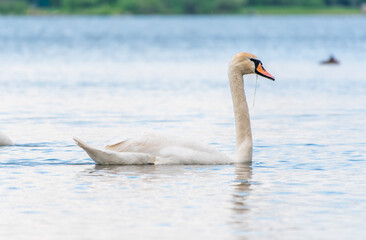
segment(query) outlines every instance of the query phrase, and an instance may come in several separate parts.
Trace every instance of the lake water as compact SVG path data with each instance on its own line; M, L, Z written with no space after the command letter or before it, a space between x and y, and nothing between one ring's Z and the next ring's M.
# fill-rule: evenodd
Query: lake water
M366 23L366 16L232 16L207 16L127 17L0 17L0 129L12 138L17 145L0 148L0 239L276 239L365 239L366 233ZM209 143L224 152L231 153L235 150L234 120L227 76L228 61L237 51L246 51L259 56L267 70L276 77L275 83L259 77L254 107L255 76L245 77L245 84L252 122L254 145L253 163L249 165L207 166L98 166L71 140L75 136L100 147L151 130L187 136ZM332 54L342 62L336 66L323 66L318 64Z

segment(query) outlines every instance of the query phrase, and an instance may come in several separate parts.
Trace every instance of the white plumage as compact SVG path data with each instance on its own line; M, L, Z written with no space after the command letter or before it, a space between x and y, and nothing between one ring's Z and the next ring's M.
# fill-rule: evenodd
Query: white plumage
M166 164L228 164L232 163L232 159L221 153L215 149L208 145L203 144L199 142L188 140L175 136L152 133L146 133L137 138L129 139L113 145L109 145L102 149L92 147L80 140L75 138L74 139L79 146L85 150L88 154L97 164L108 165L115 164L132 165L153 164L157 165Z
M1 131L0 133L0 146L14 145L13 144L13 143L11 139L3 133Z
M74 137L74 139L79 146L86 151L89 156L94 160L96 164L107 165L117 164L126 165L134 165L153 164L157 165L164 164L184 164L188 165L199 164L228 164L240 162L250 162L252 159L252 138L248 108L244 90L243 75L255 73L273 80L274 78L263 67L261 62L254 55L247 53L238 53L232 59L229 66L229 78L234 110L236 129L236 139L237 144L235 156L231 157L227 156L208 145L189 139L166 135L160 135L152 133L145 134L137 138L131 138L115 144L106 146L104 149L95 148Z

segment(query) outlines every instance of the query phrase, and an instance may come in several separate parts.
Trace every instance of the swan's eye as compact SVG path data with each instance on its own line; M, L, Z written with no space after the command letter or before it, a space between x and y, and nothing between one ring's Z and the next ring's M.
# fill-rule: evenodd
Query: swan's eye
M262 64L260 60L252 58L249 59L253 62L254 62L255 66L256 69L260 63L261 64Z
M263 66L262 62L260 60L254 59L249 59L254 62L255 66L255 73L262 76L272 80L274 81L275 79L272 75L267 72Z

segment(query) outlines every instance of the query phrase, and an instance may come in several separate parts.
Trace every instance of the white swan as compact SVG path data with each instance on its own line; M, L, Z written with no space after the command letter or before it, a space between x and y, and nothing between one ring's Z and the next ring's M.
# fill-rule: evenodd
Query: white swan
M4 134L5 133L0 132L0 146L14 145L13 144L13 143L11 139Z
M233 57L230 63L228 72L235 116L236 130L236 151L235 156L231 158L220 152L208 145L189 140L185 140L179 137L164 136L153 134L146 134L138 138L131 138L115 144L106 146L104 149L98 149L90 146L77 138L73 138L79 146L85 150L90 157L94 160L96 164L106 165L117 164L125 165L140 164L225 164L249 162L252 160L252 137L249 113L244 90L243 75L255 73L275 81L275 78L264 69L260 60L252 54L240 52Z

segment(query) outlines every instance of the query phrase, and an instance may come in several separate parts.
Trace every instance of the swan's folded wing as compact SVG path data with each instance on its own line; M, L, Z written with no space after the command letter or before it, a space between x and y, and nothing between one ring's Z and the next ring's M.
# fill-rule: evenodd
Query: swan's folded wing
M101 165L133 165L150 164L154 164L155 157L149 154L144 153L128 152L117 152L109 150L103 150L92 147L80 140L81 139L74 138L74 139L78 146L85 150L88 155L94 160L96 164Z
M123 141L122 141L115 144L105 146L106 151L107 150L119 152L124 151L126 150L127 140Z
M174 138L170 139L163 135L152 133L144 133L143 135L136 138L130 138L112 145L107 145L105 148L106 150L118 152L130 152L143 153L150 154L155 156L160 150L170 144L174 143Z

